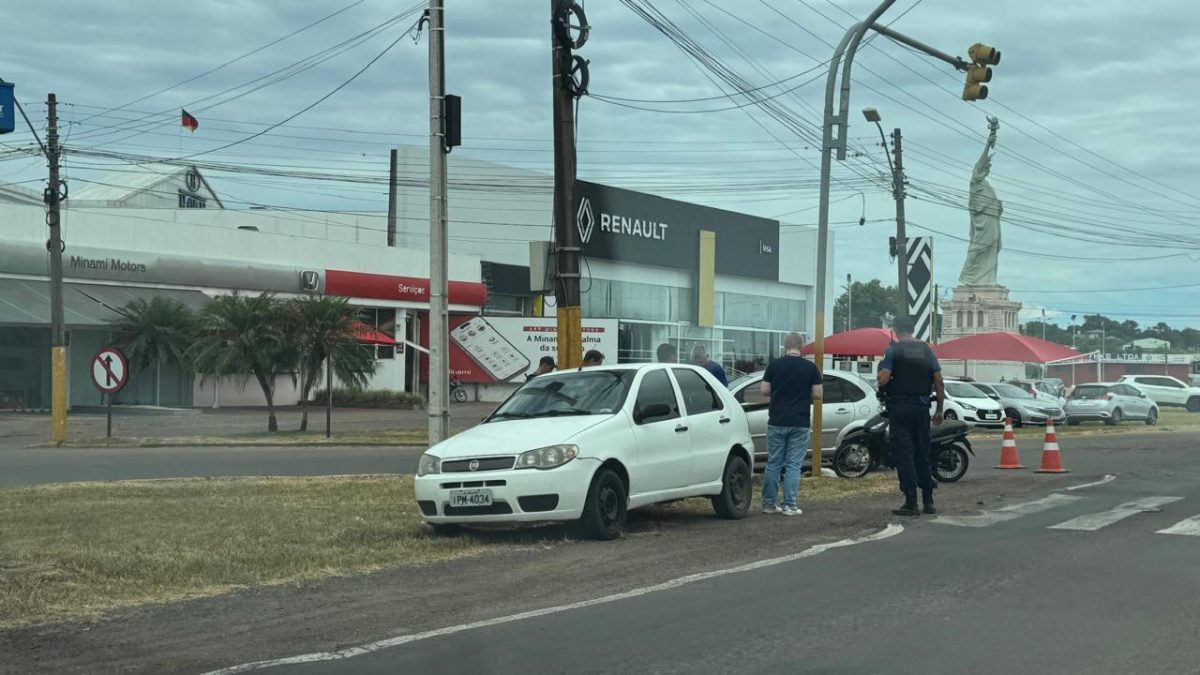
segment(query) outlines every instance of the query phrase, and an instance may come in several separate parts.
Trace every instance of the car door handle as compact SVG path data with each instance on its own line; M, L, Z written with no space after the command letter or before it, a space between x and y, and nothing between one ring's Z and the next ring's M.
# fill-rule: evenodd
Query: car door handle
M688 431L688 426L684 425L677 425L675 428L675 432L680 433Z
M731 418L727 417L722 417L719 419L719 423L722 424L730 423L731 422Z
M839 408L835 409L835 412L840 413L846 413L850 412L850 410L846 408Z

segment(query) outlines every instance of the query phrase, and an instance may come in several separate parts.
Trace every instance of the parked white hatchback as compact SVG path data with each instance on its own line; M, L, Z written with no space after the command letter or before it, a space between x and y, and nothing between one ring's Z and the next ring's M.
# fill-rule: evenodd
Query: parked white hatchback
M1004 408L978 388L968 382L946 379L944 417L951 420L957 419L965 422L972 426L998 428L1004 427ZM931 403L931 415L937 404Z
M730 392L705 370L692 365L638 364L597 367L546 374L527 381L479 425L430 448L420 459L414 488L422 516L440 532L459 524L575 521L584 535L600 539L616 538L624 528L627 509L689 497L709 496L719 517L743 518L751 503L752 444L745 414Z

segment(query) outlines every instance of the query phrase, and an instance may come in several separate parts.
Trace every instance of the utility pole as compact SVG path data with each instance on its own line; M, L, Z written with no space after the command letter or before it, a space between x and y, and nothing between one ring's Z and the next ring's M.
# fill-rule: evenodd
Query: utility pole
M895 128L892 134L894 159L893 174L893 190L896 203L896 232L898 263L898 286L900 293L900 308L897 316L909 315L908 256L906 234L905 209L905 201L906 193L902 157L901 132L900 128Z
M566 0L551 0L553 121L554 139L554 192L553 211L556 266L555 290L557 325L558 364L560 369L578 367L582 361L581 299L580 286L580 255L582 244L576 222L574 191L576 172L575 126L573 106L578 88L574 86L572 71L578 57L573 57L572 49L581 46L587 40L588 28L580 6ZM575 40L570 33L572 14L578 18L579 37ZM586 74L586 63L582 67Z
M396 246L397 227L398 155L398 149L391 149L390 154L389 189L387 224L387 245L390 249Z
M49 228L49 238L47 245L50 255L52 399L51 403L52 419L51 439L59 447L66 441L67 409L67 384L66 341L64 322L62 253L64 246L61 236L60 205L61 201L60 168L60 155L56 95L50 92L47 99L48 115L47 144L46 150L49 169L49 182L43 198L47 206L46 222Z
M448 252L446 188L447 182L445 133L444 34L443 0L430 0L428 12L429 44L430 134L430 256L429 329L430 343L429 364L428 439L431 446L448 438L448 395L449 391L448 332Z
M852 330L852 279L851 274L847 273L846 280L846 286L848 302L847 303L847 317L846 330L848 331Z

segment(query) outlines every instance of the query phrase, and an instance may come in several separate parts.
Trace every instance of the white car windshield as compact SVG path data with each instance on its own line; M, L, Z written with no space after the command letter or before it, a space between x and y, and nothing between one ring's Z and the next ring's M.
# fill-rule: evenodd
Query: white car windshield
M988 398L982 391L973 385L961 382L945 382L945 390L947 395L956 398L967 398L984 399Z
M521 419L567 415L588 415L613 414L621 408L628 393L636 371L632 370L589 369L581 371L544 375L531 379L508 399L488 418L488 422L511 419Z

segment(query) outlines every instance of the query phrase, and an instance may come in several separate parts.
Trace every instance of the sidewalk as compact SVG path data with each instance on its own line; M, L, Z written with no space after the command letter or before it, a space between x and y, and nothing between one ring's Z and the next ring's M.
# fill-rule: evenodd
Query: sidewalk
M152 414L146 410L126 411L114 407L113 436L119 438L155 438L251 435L260 436L267 431L267 413L265 408L196 408L177 410L160 409ZM426 431L428 423L426 410L357 409L334 408L332 424L334 435L383 431ZM47 414L17 413L0 413L0 448L22 447L49 442L51 417ZM104 413L71 413L68 418L68 440L104 439L106 421ZM451 429L463 429L477 423L494 409L495 403L452 403L450 410ZM282 407L276 409L280 432L294 432L299 429L301 414L299 407ZM309 432L322 436L325 426L324 408L309 408Z

